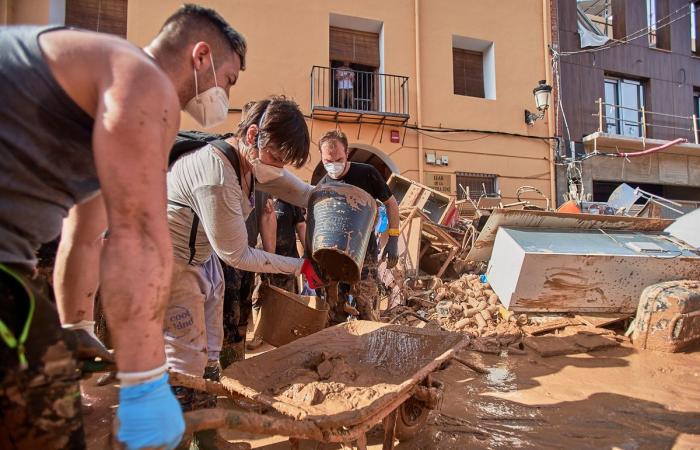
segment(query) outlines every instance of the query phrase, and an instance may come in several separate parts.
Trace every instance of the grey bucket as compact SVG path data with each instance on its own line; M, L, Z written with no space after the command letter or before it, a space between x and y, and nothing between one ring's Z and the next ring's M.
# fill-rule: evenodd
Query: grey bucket
M377 212L376 202L372 196L362 189L348 184L338 182L320 185L315 188L310 197L307 218L307 248L310 248L313 259L317 262L328 278L339 281L352 282L359 281L368 243L372 233Z

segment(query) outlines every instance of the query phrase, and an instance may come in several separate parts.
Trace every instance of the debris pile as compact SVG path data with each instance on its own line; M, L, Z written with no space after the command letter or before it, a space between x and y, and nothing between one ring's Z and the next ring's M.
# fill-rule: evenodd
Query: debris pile
M435 326L450 331L468 334L473 337L472 347L477 350L496 353L503 349L520 343L523 336L522 327L528 324L528 317L524 314L517 315L503 307L497 295L483 277L473 273L463 275L457 280L445 283L436 277L422 277L407 280L404 286L408 297L406 306L396 307L388 311L390 322L420 327Z

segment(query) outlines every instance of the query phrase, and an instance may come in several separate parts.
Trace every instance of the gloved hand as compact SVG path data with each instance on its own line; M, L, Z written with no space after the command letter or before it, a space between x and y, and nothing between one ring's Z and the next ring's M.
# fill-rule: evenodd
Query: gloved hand
M97 356L105 362L114 363L114 356L109 352L101 341L97 337L94 333L95 321L82 320L82 321L75 323L63 325L63 329L71 331L77 342L76 357L80 360L94 360Z
M382 259L387 258L387 268L389 269L393 268L397 265L398 261L398 236L389 236L382 255Z
M117 412L117 429L116 438L128 450L134 450L148 448L174 449L182 438L185 427L182 410L168 383L168 373L162 373L155 378L148 378L147 381L134 384L124 385L127 376L136 375L128 373L121 373L117 376L122 380L119 396L119 406Z
M323 286L324 284L321 277L322 273L320 269L316 263L312 260L308 258L305 258L300 271L305 277L310 288L315 289Z

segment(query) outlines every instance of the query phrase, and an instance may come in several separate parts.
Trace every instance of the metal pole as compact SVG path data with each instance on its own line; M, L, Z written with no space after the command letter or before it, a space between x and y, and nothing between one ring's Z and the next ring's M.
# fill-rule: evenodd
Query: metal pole
M695 144L699 144L699 139L700 139L698 131L698 118L694 113L692 116L693 125L694 139Z
M598 107L599 127L599 132L603 133L603 105L602 98L599 98L597 102L598 102Z

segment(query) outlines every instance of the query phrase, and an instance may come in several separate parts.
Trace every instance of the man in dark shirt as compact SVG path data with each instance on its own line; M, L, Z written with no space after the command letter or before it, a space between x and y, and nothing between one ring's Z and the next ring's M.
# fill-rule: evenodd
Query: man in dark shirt
M389 223L389 237L381 258L387 257L387 268L393 268L398 261L399 211L397 202L387 184L379 172L372 165L348 161L348 142L344 132L337 130L332 130L325 133L319 141L322 162L327 173L318 183L341 182L356 186L364 190L377 200L383 203L386 207ZM378 263L379 247L373 231L368 244L360 281L351 287L351 293L355 299L360 319L379 321L378 282L377 267Z
M297 236L303 245L306 231L305 213L303 209L297 206L292 205L280 199L276 199L274 203L274 212L276 216L277 225L275 253L279 255L299 258L297 246ZM269 277L270 284L278 287L293 293L297 293L294 275L280 274L270 274Z

